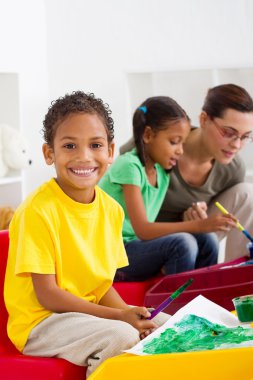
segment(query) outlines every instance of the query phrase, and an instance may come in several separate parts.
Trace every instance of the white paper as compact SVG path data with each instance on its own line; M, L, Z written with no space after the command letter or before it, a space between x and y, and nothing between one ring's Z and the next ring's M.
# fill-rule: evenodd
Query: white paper
M150 355L142 352L143 347L143 343L145 343L160 335L163 331L174 326L174 324L180 321L184 316L189 314L193 314L197 316L205 318L213 323L221 324L227 327L236 327L241 325L237 317L222 307L207 299L201 295L199 295L179 310L162 326L156 330L151 334L141 341L136 345L130 349L125 351L126 352L138 355ZM244 327L250 327L250 325L245 325L244 323ZM252 340L251 343L246 345L252 345Z

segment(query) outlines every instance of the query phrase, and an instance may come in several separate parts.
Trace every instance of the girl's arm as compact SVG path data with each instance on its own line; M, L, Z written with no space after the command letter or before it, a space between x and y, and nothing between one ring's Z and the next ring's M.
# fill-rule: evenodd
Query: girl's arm
M143 200L141 191L139 187L134 185L123 185L123 190L126 206L130 221L137 237L142 240L154 239L166 235L180 232L199 233L203 233L219 231L229 231L231 228L236 226L236 218L229 214L227 215L217 215L202 219L180 222L148 222L145 206Z
M101 300L99 305L87 301L63 289L59 288L56 282L55 275L47 274L39 274L31 273L33 284L37 298L40 304L46 309L56 313L72 312L76 312L88 314L103 318L110 319L121 320L130 324L134 327L139 330L140 334L144 334L148 331L156 327L155 323L145 318L150 317L150 312L144 307L129 307L121 298L115 289L110 288Z

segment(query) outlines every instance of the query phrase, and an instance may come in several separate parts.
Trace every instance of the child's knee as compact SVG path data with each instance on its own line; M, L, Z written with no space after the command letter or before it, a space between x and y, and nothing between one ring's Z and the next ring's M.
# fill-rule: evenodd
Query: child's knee
M184 253L186 257L191 256L193 256L194 260L197 256L198 252L198 244L194 236L188 233L183 233L181 238L181 242L180 251L183 256Z
M125 322L120 322L122 323L117 324L113 330L112 343L115 347L116 350L120 351L128 349L132 347L139 342L140 339L139 335L139 331L129 324Z

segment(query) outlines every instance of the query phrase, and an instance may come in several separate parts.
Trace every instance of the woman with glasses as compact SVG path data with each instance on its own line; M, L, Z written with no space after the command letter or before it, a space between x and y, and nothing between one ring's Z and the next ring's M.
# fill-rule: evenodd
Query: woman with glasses
M240 223L253 235L253 186L244 182L246 167L238 153L246 144L252 142L253 118L253 100L245 89L233 84L224 84L209 89L199 118L200 128L193 127L184 145L184 152L170 174L171 176L170 185L166 194L164 202L156 221L174 221L198 219L205 219L208 215L220 212L215 205L216 200L220 202L229 212L237 217ZM237 229L230 230L228 225L228 230L223 232L216 232L220 241L227 235L225 262L247 254L246 244L248 239ZM121 154L130 148L129 142L121 148Z
M229 212L237 217L240 222L249 232L253 234L253 186L244 182L246 167L238 153L247 143L251 143L253 138L252 132L253 128L253 100L244 88L233 84L223 84L208 90L199 119L201 128L192 128L184 147L184 153L179 160L178 164L171 174L171 182L158 218L160 221L169 220L189 220L198 218L205 219L208 215L220 212L215 205L216 200L220 202ZM225 262L247 254L246 245L248 241L238 229L226 232L216 232L220 240L227 236L225 255Z

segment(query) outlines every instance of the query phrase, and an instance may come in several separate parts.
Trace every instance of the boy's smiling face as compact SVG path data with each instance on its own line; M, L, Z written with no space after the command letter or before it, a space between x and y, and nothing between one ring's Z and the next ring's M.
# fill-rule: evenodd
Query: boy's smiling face
M56 180L60 187L69 197L78 202L83 203L89 203L93 201L94 197L94 188L105 172L108 166L113 161L114 143L109 144L106 128L97 114L79 113L71 114L58 125L54 139L53 148L44 143L43 148L43 152L47 164L54 164L57 176Z

